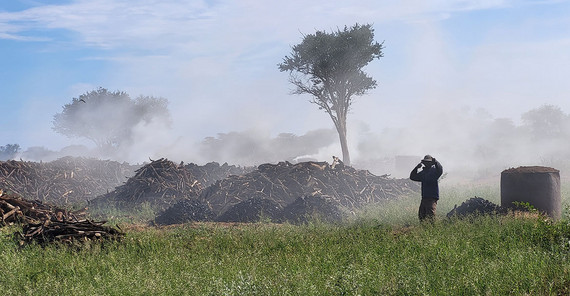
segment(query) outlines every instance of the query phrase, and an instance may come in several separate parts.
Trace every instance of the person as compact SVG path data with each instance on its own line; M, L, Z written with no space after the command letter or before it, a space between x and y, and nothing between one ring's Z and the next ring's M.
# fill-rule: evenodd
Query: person
M410 180L421 182L421 201L418 213L419 220L422 222L428 219L432 222L435 218L436 209L439 198L439 192L438 179L443 173L443 167L435 158L430 155L426 155L416 167L410 172Z

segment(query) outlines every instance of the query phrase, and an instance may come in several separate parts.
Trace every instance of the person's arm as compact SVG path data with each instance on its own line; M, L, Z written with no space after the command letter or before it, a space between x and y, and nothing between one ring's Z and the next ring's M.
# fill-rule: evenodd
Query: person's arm
M420 162L411 172L410 175L410 179L414 181L421 181L421 179L419 173L416 171L423 166L422 165Z
M441 164L434 158L433 157L433 161L435 165L437 178L439 178L443 173L443 168Z

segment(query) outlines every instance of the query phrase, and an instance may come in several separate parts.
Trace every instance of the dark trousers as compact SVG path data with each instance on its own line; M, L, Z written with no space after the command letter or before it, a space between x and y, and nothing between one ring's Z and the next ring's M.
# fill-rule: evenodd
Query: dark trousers
M421 201L418 213L419 219L420 221L424 221L428 218L431 222L432 221L434 220L436 211L437 203L438 200L434 198L425 197L421 199Z

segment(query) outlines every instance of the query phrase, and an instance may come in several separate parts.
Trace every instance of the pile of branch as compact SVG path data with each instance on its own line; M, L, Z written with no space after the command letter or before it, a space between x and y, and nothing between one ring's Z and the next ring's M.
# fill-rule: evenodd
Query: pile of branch
M93 201L96 206L107 203L112 203L121 208L128 208L145 202L149 202L153 208L162 208L184 198L193 197L197 196L203 188L201 183L188 171L185 169L183 164L177 164L164 158L153 161L135 171L135 175L127 180L127 182L115 188L115 190Z
M287 162L281 162L277 164L264 164L259 166L257 170L247 174L238 176L231 176L212 185L202 192L200 199L209 204L216 215L222 214L233 206L251 198L261 198L273 200L283 208L292 203L298 198L304 196L321 196L348 210L355 210L367 204L395 198L410 193L416 193L419 189L419 184L408 179L391 179L387 175L377 176L366 170L358 170L344 165L336 159L330 166L327 162L305 162L294 164Z
M211 162L202 166L192 163L185 165L185 169L189 171L202 185L205 188L211 185L217 181L224 179L231 175L242 175L253 171L257 168L253 167L244 167L232 165L225 163L222 165L216 162Z
M97 222L88 220L76 221L62 221L46 220L39 223L31 223L24 226L23 233L24 242L27 243L34 241L42 245L53 242L71 243L77 241L83 241L107 239L118 239L124 235L122 231L103 225L107 221Z
M65 157L54 161L45 163L41 162L17 161L13 160L0 162L0 182L3 188L26 198L63 206L63 205L83 203L113 189L124 182L127 177L132 175L136 166L132 166L125 163L76 157Z
M85 210L74 212L44 204L39 201L28 201L15 194L4 194L3 190L0 190L0 226L11 225L15 223L39 223L42 221L51 220L64 222L65 221L77 221L85 215Z
M209 163L204 166L200 166L193 164L184 165L183 163L177 164L164 158L160 158L138 169L133 177L129 178L126 183L118 187L112 192L101 197L94 201L94 205L99 205L107 203L112 203L121 208L127 208L147 201L153 209L159 210L163 210L179 201L190 198L197 198L201 193L205 187L220 179L236 173L241 173L247 169L225 164L221 166L216 163Z
M95 222L84 219L85 214L85 210L73 212L44 204L39 201L28 201L15 194L4 194L4 190L0 190L0 226L11 225L17 223L23 224L22 243L29 243L33 241L43 244L56 241L68 243L74 241L83 241L97 239L115 239L120 237L125 234L116 229L102 225L106 222Z

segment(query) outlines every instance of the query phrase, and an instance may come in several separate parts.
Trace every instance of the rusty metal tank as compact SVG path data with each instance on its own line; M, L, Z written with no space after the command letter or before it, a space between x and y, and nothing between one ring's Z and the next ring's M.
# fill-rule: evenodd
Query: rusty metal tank
M559 170L550 167L536 166L523 166L504 170L501 174L501 206L509 208L514 208L513 202L527 202L538 210L545 213L553 219L559 219L561 215L561 202L560 179Z

